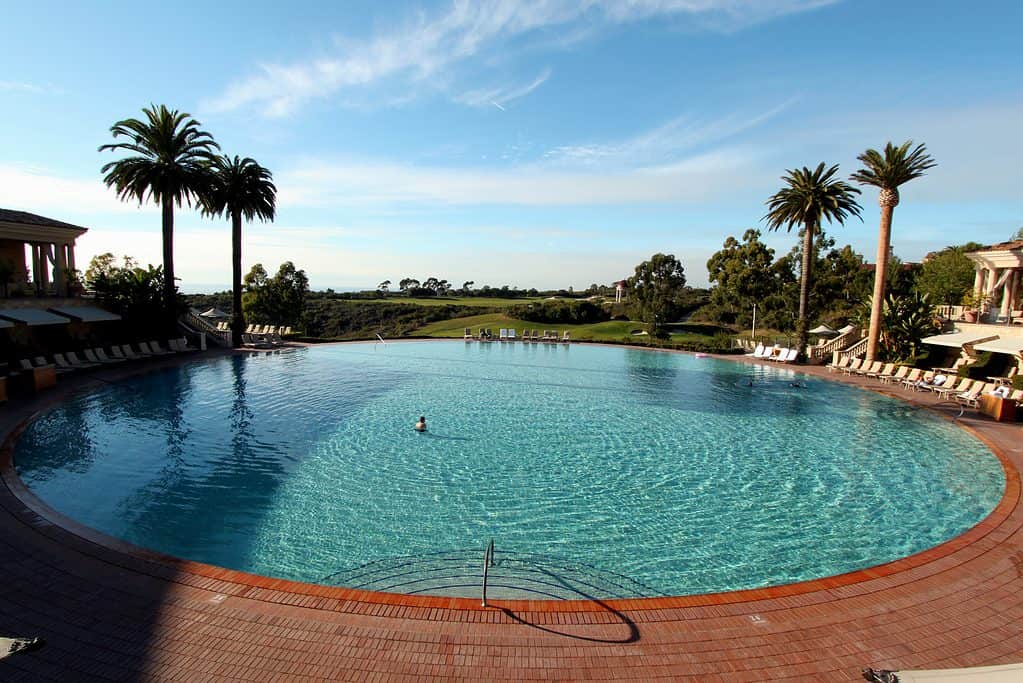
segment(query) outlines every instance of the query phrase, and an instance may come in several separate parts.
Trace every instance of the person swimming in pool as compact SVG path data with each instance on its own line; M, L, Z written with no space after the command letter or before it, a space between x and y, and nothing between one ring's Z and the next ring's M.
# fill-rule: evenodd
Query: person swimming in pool
M419 421L415 424L414 429L420 432L426 432L427 428L425 416L420 416Z

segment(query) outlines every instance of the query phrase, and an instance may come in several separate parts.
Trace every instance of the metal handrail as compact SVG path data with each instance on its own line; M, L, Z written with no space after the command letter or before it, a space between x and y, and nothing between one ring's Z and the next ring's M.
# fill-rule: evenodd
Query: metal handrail
M482 588L482 606L487 608L487 593L488 571L489 567L494 565L494 540L491 539L485 551L483 565Z
M219 330L203 318L189 311L184 314L185 321L189 324L217 340L217 343L222 346L231 346L230 333Z

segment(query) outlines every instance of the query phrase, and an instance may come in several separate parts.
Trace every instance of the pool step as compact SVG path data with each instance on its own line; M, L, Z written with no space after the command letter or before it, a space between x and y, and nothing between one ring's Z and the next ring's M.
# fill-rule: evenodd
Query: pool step
M580 563L525 553L500 552L496 554L495 564L489 568L488 599L527 599L570 600L623 598L660 595L661 593L625 576ZM319 583L384 592L441 596L480 598L483 554L478 550L439 553L416 557L386 558L324 577Z

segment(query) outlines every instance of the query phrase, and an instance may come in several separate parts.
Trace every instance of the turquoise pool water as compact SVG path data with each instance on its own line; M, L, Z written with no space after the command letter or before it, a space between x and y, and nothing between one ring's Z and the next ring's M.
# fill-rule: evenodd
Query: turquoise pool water
M691 594L781 584L875 565L937 545L976 524L997 504L1005 485L1001 464L981 443L946 421L897 401L827 381L802 378L786 367L759 367L686 355L597 346L392 342L318 347L280 354L209 359L115 385L70 400L31 423L15 448L16 467L24 482L54 509L110 535L177 556L275 577L316 582L340 570L394 558L481 548L492 537L500 549L560 561L580 561L600 571L627 577L642 595ZM411 428L419 415L426 414L431 432L420 435Z

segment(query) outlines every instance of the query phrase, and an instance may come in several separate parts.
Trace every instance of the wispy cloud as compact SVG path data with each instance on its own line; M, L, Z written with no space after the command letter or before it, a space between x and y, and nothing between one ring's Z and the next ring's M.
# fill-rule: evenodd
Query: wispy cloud
M506 87L500 87L467 91L455 98L457 102L475 107L481 107L495 106L503 111L506 105L512 101L523 97L534 91L549 79L552 72L548 67L529 83Z
M309 101L394 77L413 83L431 78L447 68L514 41L555 28L566 33L577 33L579 26L613 25L660 17L688 18L712 30L736 30L787 14L815 9L839 0L598 0L582 3L571 0L544 0L527 4L517 0L455 0L446 12L435 17L417 16L398 29L367 40L343 40L329 54L289 64L261 63L253 74L231 84L221 95L204 103L204 107L213 111L227 111L254 106L270 117L287 117ZM500 91L512 96L514 90Z
M43 85L31 83L4 80L0 80L0 92L18 92L38 94L56 94L61 92L60 89L48 84Z
M47 169L21 166L0 164L0 207L38 212L52 211L65 216L69 214L137 213L141 211L157 211L149 204L140 209L136 202L122 202L118 200L114 191L106 187L98 175L93 179L73 178L57 174Z
M555 166L609 167L626 167L670 165L711 145L719 144L780 114L798 100L791 99L766 111L750 114L734 114L709 120L702 120L687 116L679 116L650 130L620 141L559 146L545 153L545 159Z

